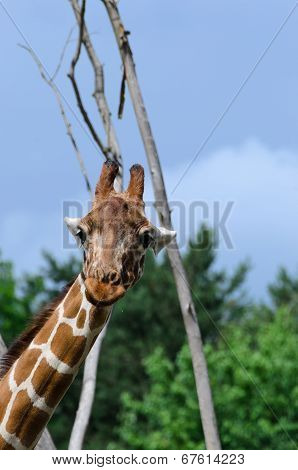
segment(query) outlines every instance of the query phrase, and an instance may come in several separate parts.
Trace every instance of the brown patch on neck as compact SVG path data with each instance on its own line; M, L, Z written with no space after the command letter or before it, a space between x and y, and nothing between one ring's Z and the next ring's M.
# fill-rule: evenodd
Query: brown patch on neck
M94 330L99 328L103 329L104 326L108 319L110 315L111 309L112 308L108 306L106 307L102 307L94 308L90 311L89 320L89 324L90 330Z
M72 328L69 325L62 323L58 328L56 333L51 343L51 350L54 355L61 361L73 368L83 357L85 351L85 347L87 340L85 336L74 336Z
M61 302L68 292L71 287L74 283L75 279L68 283L59 295L52 302L47 305L33 318L31 322L27 328L12 344L7 351L0 360L0 380L6 374L15 362L21 355L26 349L35 337L51 316L57 307Z
M23 423L27 418L28 414L32 407L32 403L30 398L26 390L20 390L17 394L12 406L6 426L6 430L11 434L15 434L17 430L21 427Z
M37 368L33 376L32 380L32 384L37 394L44 397L46 402L49 407L53 408L58 405L59 402L68 389L72 382L74 378L74 374L66 374L60 373L55 369L50 366L44 358Z
M83 328L85 323L86 317L86 311L87 310L83 309L79 312L79 315L77 319L76 326L81 329Z
M32 449L36 440L36 438L46 426L50 418L48 414L42 410L35 407L34 406L28 415L23 422L21 427L17 430L16 435L19 438L23 445L29 449Z
M41 345L42 344L47 343L54 328L58 321L59 316L57 310L53 312L53 313L47 322L44 326L37 334L34 339L34 343L37 345Z
M12 395L12 391L10 390L9 383L9 379L7 376L1 383L1 398L0 417L0 421L1 423L3 419L8 405ZM1 443L0 445L0 450L1 448Z
M14 379L18 387L24 380L25 380L29 377L41 353L41 351L37 349L27 349L22 355L19 359L16 365L14 372Z
M81 287L79 283L78 282L74 284L71 290L71 291L65 300L63 305L64 311L64 317L70 318L74 318L77 316L80 306L82 302Z

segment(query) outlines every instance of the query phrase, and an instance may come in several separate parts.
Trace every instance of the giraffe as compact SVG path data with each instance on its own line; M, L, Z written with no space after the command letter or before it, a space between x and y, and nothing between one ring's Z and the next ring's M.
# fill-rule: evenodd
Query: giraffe
M64 289L57 299L47 306L33 319L31 324L11 346L0 362L0 449L34 449L44 429L60 401L71 384L97 337L108 321L113 304L124 295L142 276L145 254L148 248L152 248L156 254L173 239L175 233L162 228L155 227L145 216L143 199L144 183L144 171L141 165L133 165L130 171L130 181L126 191L118 193L114 190L114 181L118 172L118 167L114 162L108 161L103 166L95 191L95 197L90 211L84 218L64 218L67 226L83 251L83 265L81 273Z

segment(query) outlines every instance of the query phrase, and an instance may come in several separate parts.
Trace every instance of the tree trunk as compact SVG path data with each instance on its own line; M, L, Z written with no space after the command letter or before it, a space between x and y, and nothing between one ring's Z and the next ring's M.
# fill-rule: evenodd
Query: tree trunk
M221 449L208 374L207 366L203 350L203 345L195 309L186 275L177 243L173 242L167 250L176 284L182 314L188 338L191 354L204 435L207 449ZM162 226L172 230L171 217L157 149L153 136L136 74L135 66L126 31L120 17L116 2L112 0L102 0L105 6L111 22L116 38L123 64L127 83L146 153L151 173L157 209Z
M69 443L69 450L81 450L82 448L85 436L91 413L95 393L98 362L100 354L103 339L104 339L108 324L106 324L88 355L85 364L83 377L83 381L79 404Z

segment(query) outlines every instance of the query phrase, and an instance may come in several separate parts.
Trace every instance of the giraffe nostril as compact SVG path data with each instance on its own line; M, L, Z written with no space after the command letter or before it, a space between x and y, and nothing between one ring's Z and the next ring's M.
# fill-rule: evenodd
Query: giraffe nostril
M121 277L116 271L112 271L109 276L110 282L114 285L119 285L121 281Z

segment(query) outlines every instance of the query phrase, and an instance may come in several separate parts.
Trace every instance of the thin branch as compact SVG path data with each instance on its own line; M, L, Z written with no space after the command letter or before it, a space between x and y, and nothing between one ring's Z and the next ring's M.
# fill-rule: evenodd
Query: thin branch
M82 7L80 12L79 33L76 50L73 58L71 62L70 70L68 76L72 84L74 92L77 102L77 104L85 122L90 131L93 138L96 143L105 157L109 160L109 148L105 147L97 133L90 119L86 109L83 103L81 96L75 76L75 69L80 56L82 43L82 39L84 28L84 16L85 12L86 0L83 0Z
M77 0L69 0L75 16L78 26L83 29L81 38L92 67L94 72L94 81L95 79L93 96L107 136L107 144L109 151L109 158L119 164L119 173L116 179L115 187L117 191L122 191L122 175L123 177L122 158L118 141L111 117L111 113L106 99L105 92L104 72L102 64L99 59L92 42L90 38L90 34L85 21L81 22L80 14L81 10Z
M207 449L220 449L221 446L216 421L206 361L204 354L202 340L194 304L189 287L185 270L182 263L182 258L175 240L167 250L176 285L182 314L190 348L203 429ZM160 222L167 228L172 229L171 216L164 183L162 171L157 149L151 128L137 77L131 49L129 44L127 32L124 27L115 0L101 0L105 6L112 25L125 71L126 79L144 146L151 173L154 191Z
M86 169L84 163L83 159L76 141L72 132L71 124L67 117L61 98L60 93L55 84L52 80L47 77L47 74L43 66L38 58L32 49L24 45L20 44L18 45L27 51L31 56L35 62L43 79L50 87L55 95L60 111L62 117L67 131L67 135L68 135L70 139L80 166L81 172L85 181L86 187L88 192L90 196L90 201L92 198L92 192Z
M121 80L120 96L118 112L118 118L121 119L122 119L123 115L123 111L125 102L125 81L126 83L125 71L123 71L122 82Z
M38 443L35 448L35 450L55 450L56 448L49 432L46 428L43 432L43 433ZM1 335L0 333L0 358L6 353L7 349L7 348Z
M68 45L71 41L71 37L74 29L74 26L73 26L68 34L67 38L61 53L60 58L58 62L57 66L50 80L51 81L53 82L55 79L60 70L65 54Z

